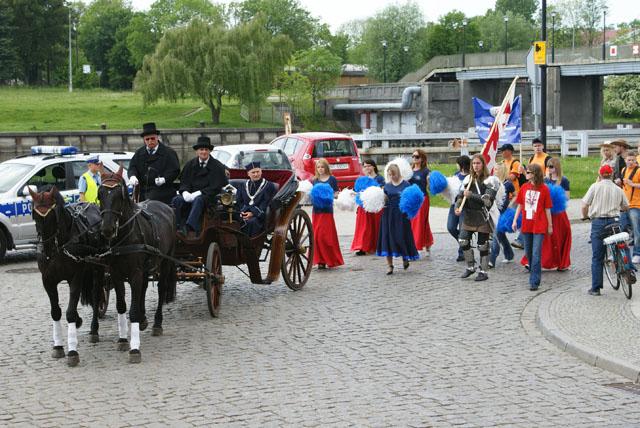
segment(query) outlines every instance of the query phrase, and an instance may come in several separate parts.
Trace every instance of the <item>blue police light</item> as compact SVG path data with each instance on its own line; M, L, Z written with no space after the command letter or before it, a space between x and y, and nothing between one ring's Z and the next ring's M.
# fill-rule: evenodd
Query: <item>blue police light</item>
M78 149L73 146L31 146L31 152L33 155L42 154L50 154L69 155L78 154Z

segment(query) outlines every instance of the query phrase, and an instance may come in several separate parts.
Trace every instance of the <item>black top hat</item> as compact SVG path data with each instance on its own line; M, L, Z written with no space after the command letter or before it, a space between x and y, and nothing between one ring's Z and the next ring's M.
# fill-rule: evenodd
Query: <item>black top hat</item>
M213 146L209 137L205 136L200 136L197 141L195 145L193 145L193 149L196 150L202 148L206 148L210 150L213 150Z
M257 168L261 168L261 163L256 161L254 161L245 165L245 166L246 171L250 171L253 169Z
M507 150L509 150L513 153L514 149L513 145L509 143L506 143L502 145L502 146L498 148L498 152L503 152Z
M153 121L148 123L144 123L143 126L143 132L140 134L142 138L143 137L147 135L159 135L160 131L156 129L156 125Z

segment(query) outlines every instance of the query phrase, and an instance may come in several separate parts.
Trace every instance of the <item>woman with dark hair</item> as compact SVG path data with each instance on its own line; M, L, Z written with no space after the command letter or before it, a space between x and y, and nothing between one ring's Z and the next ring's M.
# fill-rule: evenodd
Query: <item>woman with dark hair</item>
M447 222L447 229L451 236L458 242L460 227L460 223L462 220L462 216L455 215L455 203L452 203L449 210ZM465 178L469 173L471 160L467 155L457 157L456 162L458 166L458 171L454 174L460 181L461 184ZM458 256L456 260L457 262L464 261L464 256L461 248L458 246ZM452 197L458 194L459 189L456 189L455 193L452 192Z
M355 251L356 256L361 256L370 253L375 253L377 244L380 222L382 211L375 213L368 213L360 206L357 207L356 220L354 235L351 247L351 251ZM385 186L384 178L379 173L375 161L368 159L363 162L364 175L376 181L380 187Z
M523 185L518 193L516 200L518 204L511 229L516 230L518 217L522 212L522 223L521 230L524 242L525 254L530 264L530 273L529 282L531 291L537 290L541 281L541 262L542 244L545 234L552 235L553 231L551 212L552 202L548 187L544 183L543 168L536 164L529 164L526 169L527 182Z
M411 221L411 227L413 232L416 249L420 250L424 249L427 256L430 254L430 249L434 242L429 222L429 217L430 203L428 191L429 184L428 179L430 171L427 165L427 156L426 152L420 149L413 150L412 159L413 175L409 182L411 184L416 184L423 193L424 199L422 204L418 213Z
M467 268L461 277L467 278L476 272L475 260L471 244L473 233L477 233L477 245L480 255L480 269L474 281L484 281L488 279L487 273L489 258L490 235L492 231L491 221L488 210L492 205L498 189L492 187L484 182L489 176L489 174L484 157L480 154L472 156L470 173L463 182L463 189L456 198L455 214L459 216L463 214L461 229L459 235L459 244L467 264Z

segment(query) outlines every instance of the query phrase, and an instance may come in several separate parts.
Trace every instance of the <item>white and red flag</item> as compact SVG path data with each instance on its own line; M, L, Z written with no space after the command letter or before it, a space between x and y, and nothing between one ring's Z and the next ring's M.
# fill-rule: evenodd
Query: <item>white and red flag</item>
M518 76L516 76L512 82L503 101L495 114L495 118L488 135L486 142L481 151L487 165L490 174L493 174L493 170L496 163L496 159L499 139L509 119L511 113L515 95L515 87Z

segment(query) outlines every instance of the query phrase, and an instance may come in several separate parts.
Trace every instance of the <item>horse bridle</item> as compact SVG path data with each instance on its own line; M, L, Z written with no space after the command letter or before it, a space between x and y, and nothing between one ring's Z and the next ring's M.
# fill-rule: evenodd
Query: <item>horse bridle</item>
M124 211L122 210L119 211L111 209L102 209L100 212L101 216L105 213L112 213L116 218L115 224L116 228L116 232L114 238L118 236L118 231L123 228L127 226L132 222L136 220L137 216L141 213L140 209L134 211L132 216L127 221L120 225L120 220ZM106 180L100 185L113 190L116 186L120 186L123 200L129 196L126 193L125 187L123 184L123 180L118 181L112 179ZM115 246L117 246L121 243L134 231L132 227L131 230L123 237L120 240Z
M43 222L49 214L53 211L56 217L56 228L55 233L51 236L47 238L43 238L44 232L44 224L43 227L43 234L38 233L38 237L40 242L37 243L37 246L42 246L42 250L41 252L45 257L48 260L52 258L52 254L47 252L47 244L53 240L54 242L54 249L59 251L58 236L61 229L59 228L60 218L57 207L57 203L55 203L44 213L41 212L34 207L33 211L42 218Z

